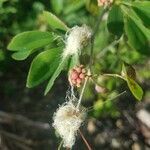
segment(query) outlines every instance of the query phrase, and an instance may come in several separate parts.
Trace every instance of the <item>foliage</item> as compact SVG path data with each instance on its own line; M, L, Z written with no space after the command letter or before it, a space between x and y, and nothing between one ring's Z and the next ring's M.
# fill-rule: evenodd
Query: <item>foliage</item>
M26 85L29 88L35 87L48 80L45 92L46 95L51 89L55 81L63 70L69 72L75 65L82 64L88 68L90 62L88 61L92 58L91 73L92 77L87 85L84 96L84 100L90 100L95 98L94 95L98 95L97 100L92 102L93 106L92 115L95 117L111 115L112 117L116 117L120 115L115 104L111 99L117 98L118 93L125 89L126 84L134 97L138 100L142 100L144 92L137 81L143 77L149 78L149 74L148 69L143 72L137 67L133 68L133 66L144 65L150 54L150 47L149 43L150 39L150 9L149 11L150 2L145 0L142 1L138 0L135 1L131 0L115 0L112 5L110 5L104 9L106 12L96 31L96 34L94 38L94 53L92 57L90 51L91 51L90 44L83 49L80 54L75 56L73 55L62 59L63 52L66 42L66 38L72 29L72 26L86 24L94 31L96 22L97 24L99 16L103 13L103 8L98 6L96 0L51 0L50 3L46 1L31 1L30 5L24 2L20 5L21 1L17 0L7 1L9 0L2 0L0 3L0 13L2 17L0 21L0 36L3 40L0 41L0 61L1 67L5 68L4 62L12 62L9 56L11 54L13 59L27 63L26 59L32 60L28 74ZM94 90L95 86L99 86L103 90L99 92ZM6 46L9 41L7 48L9 52L5 52ZM11 41L9 39L14 36ZM138 75L134 75L136 71ZM50 12L45 10L50 10Z
M119 37L124 35L125 36L126 35L128 39L129 45L138 51L143 54L149 54L149 46L148 42L150 39L150 32L148 28L144 26L143 22L138 15L140 13L136 13L132 7L134 8L137 2L130 2L126 3L126 1L122 1L122 2L117 1L110 7L108 21L107 25L110 32ZM17 53L15 53L11 56L15 59L21 60L25 59L36 49L44 46L51 43L50 42L55 39L54 38L51 33L55 30L62 30L67 31L70 29L54 15L50 13L45 11L43 14L45 19L49 25L49 26L54 30L49 33L47 32L34 31L22 33L14 37L11 42L8 46L8 49L13 51L17 51ZM59 65L59 66L55 73L54 72L56 68L51 70L49 76L46 75L46 77L42 77L45 73L43 68L44 64L42 68L38 67L38 71L34 68L36 61L40 62L38 59L43 60L46 55L42 52L32 63L28 77L27 84L28 87L31 87L37 85L43 81L46 79L44 78L50 77L53 72L54 74L54 75L50 81L46 90L46 94L49 91L52 86L54 82L54 81L59 74L63 68L61 68L65 65ZM131 81L134 79L128 79L130 78L126 77L127 82L130 89L133 93L137 99L141 99L143 94L141 92L142 92L140 88L140 90L141 96L137 96L136 93L139 93L138 89L141 87L134 88L134 86L133 85L131 89L131 84L135 81ZM146 6L150 4L149 3L144 1L145 2L139 2L137 7L135 8L138 9L147 16L149 12L145 11L144 12L145 8L140 8L143 7L148 7ZM49 65L53 68L54 61L57 65L58 67L58 61L56 61L56 57L55 59L52 59L53 63L49 60ZM34 74L38 74L39 73L36 73L42 71L42 76L38 77L38 81ZM123 30L124 25L125 27L125 35ZM41 64L45 62L41 61ZM41 78L39 77L43 78L45 79L39 79ZM43 59L41 59L42 57L43 55ZM63 42L60 43L63 44ZM55 54L58 55L58 53Z

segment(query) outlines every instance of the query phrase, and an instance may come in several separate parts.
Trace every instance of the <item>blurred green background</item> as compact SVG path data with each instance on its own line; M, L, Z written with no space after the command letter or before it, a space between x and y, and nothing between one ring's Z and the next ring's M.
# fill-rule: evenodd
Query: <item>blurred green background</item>
M43 18L42 13L43 9L49 11L55 14L69 26L86 24L92 27L95 25L98 15L101 10L97 6L97 0L11 0L0 0L0 149L5 150L53 150L57 149L61 139L58 138L51 125L52 121L52 117L59 104L64 103L66 92L68 89L68 83L65 70L61 75L48 95L44 97L43 94L46 83L32 89L25 88L27 74L28 72L30 63L34 55L27 60L23 61L16 61L11 58L11 52L7 51L7 46L12 37L21 32L38 29L42 31L49 30ZM89 108L88 110L89 114L85 124L81 129L86 138L93 149L98 150L102 149L106 150L117 149L121 150L125 149L140 150L149 149L150 143L150 134L149 127L143 123L137 113L143 110L148 113L150 105L150 61L148 56L143 56L136 51L131 49L123 40L118 44L105 49L113 41L114 37L107 31L106 24L107 13L102 22L96 37L94 52L95 58L94 68L95 72L100 73L100 71L108 73L118 73L121 69L121 60L125 61L130 64L136 69L137 75L137 79L144 91L144 96L142 102L137 102L130 92L125 83L119 79L109 78L101 78L97 81L102 85L107 88L109 92L105 93L99 93L95 90L95 86L89 83L84 94L83 105ZM86 150L86 147L79 135L73 150ZM115 99L117 95L126 90L126 93ZM82 61L86 61L86 57L84 54Z

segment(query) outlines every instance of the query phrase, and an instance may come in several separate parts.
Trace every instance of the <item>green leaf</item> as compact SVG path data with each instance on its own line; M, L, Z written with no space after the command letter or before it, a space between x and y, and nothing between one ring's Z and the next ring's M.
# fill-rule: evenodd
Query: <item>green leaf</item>
M55 48L53 49L47 50L43 52L42 52L34 58L34 59L31 64L27 79L27 84L26 86L30 88L36 86L41 83L45 80L52 76L59 64L61 55L61 48Z
M12 53L12 58L16 60L24 60L30 55L31 51L30 50L28 51L23 51L15 52L13 55Z
M136 78L136 71L135 70L131 65L124 62L122 66L122 70L121 75L126 78L126 76L127 76L133 79L134 81Z
M53 14L47 11L44 11L43 14L45 19L50 26L51 28L55 29L59 29L65 31L69 30L69 28L58 18Z
M125 32L128 38L128 42L131 47L135 49L142 54L150 54L150 43L149 45L150 39L150 30L144 26L141 20L136 14L133 10L123 6L121 7L124 13L125 17L124 16L125 28Z
M107 25L109 32L110 32L118 36L121 36L123 32L123 25L124 27L123 19L123 15L119 6L117 5L113 5L112 8L109 13Z
M60 61L58 68L57 66L57 70L56 68L55 71L49 81L46 88L44 95L45 95L49 92L52 87L54 83L54 82L64 68L66 63L68 62L68 58L63 59L61 62Z
M63 11L63 12L65 15L69 15L74 13L77 12L77 11L83 9L81 8L85 6L85 1L81 0L75 0L77 1L72 1L68 4L70 5L67 5Z
M143 91L141 87L132 79L129 77L127 77L127 83L130 90L134 96L137 100L141 100L143 96Z
M63 6L64 1L62 0L51 0L50 3L51 1L52 8L56 14L60 14L62 12L64 5Z
M87 0L85 1L86 3L86 8L90 13L94 15L98 15L99 11L99 8L96 0Z
M133 4L130 6L132 6L134 10L143 22L147 27L150 27L150 1L136 1L130 4Z
M127 84L130 90L134 96L137 100L141 100L143 95L143 91L142 88L137 84L139 83L135 83L137 82L133 80L134 78L133 79L129 71L130 70L131 71L132 70L133 72L133 67L131 70L131 66L125 63L123 63L122 69L122 73L125 78L127 82Z
M28 32L24 32L17 35L12 39L7 48L12 51L25 51L32 50L38 48L40 48L51 43L53 41L53 37L51 33L47 32L35 31L26 31Z
M127 16L125 23L125 32L128 38L128 41L129 45L135 49L142 54L150 54L149 40L148 38L142 29L143 28L139 28L138 24L128 17Z

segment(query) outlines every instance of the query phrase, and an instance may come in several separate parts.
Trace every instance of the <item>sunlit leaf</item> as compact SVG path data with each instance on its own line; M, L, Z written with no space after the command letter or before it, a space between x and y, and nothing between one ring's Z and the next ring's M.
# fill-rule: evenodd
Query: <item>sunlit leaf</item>
M38 48L40 48L51 43L53 41L53 37L51 33L47 32L35 31L26 31L28 32L24 32L17 35L12 39L7 48L9 49L7 50L16 51L27 51L32 50Z
M149 54L150 56L150 30L144 26L141 20L132 9L129 9L125 7L122 7L122 11L123 10L125 15L124 19L125 23L125 32L128 38L128 42L131 47L135 49L142 54Z
M143 91L141 87L132 79L129 77L127 77L127 83L130 90L134 96L137 100L141 100L143 96Z
M66 31L69 29L60 19L53 14L47 11L44 11L43 14L45 18L45 19L50 26L50 27L54 29L58 29Z
M131 66L128 65L124 63L122 67L122 73L126 80L128 86L131 92L137 100L141 100L143 95L143 91L141 87L136 82L133 78L133 76L132 76L130 71L129 73L129 69L131 71L132 69L132 74L133 72L133 68L131 69Z
M28 51L22 51L16 52L12 54L12 58L16 60L24 60L30 55L31 51L30 50Z
M29 73L28 74L27 83L27 87L31 88L32 87L36 86L41 83L45 80L52 76L55 71L57 68L59 64L61 55L61 49L59 48L55 48L53 49L47 50L43 52L42 52L34 58L30 67Z
M63 6L63 0L51 0L50 3L51 1L52 8L56 14L60 14L62 12L64 4Z
M52 87L54 83L54 82L64 68L64 67L68 60L68 58L64 59L59 63L59 65L55 70L55 71L49 81L46 88L44 95L45 95L49 92Z
M141 19L146 26L149 27L150 27L150 1L135 1L131 3L133 8L137 14Z
M133 79L134 81L136 78L136 71L135 70L131 65L124 62L122 68L122 73L121 71L122 76L126 78L126 76L127 76Z

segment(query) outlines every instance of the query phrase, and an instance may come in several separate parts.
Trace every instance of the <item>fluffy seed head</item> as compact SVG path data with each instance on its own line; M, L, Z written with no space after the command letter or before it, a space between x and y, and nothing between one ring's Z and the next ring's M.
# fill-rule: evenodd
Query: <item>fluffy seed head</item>
M66 147L70 148L74 145L75 141L75 136L76 138L77 131L83 122L85 118L86 114L85 109L80 110L76 108L74 104L73 103L69 101L58 108L56 112L54 113L53 120L54 118L53 126L58 133L61 137L63 140L63 146Z
M66 38L66 44L63 55L64 57L70 55L72 55L80 53L80 51L83 47L87 45L92 35L92 31L91 30L88 26L84 25L80 27L78 26L73 27L69 32L69 33Z

